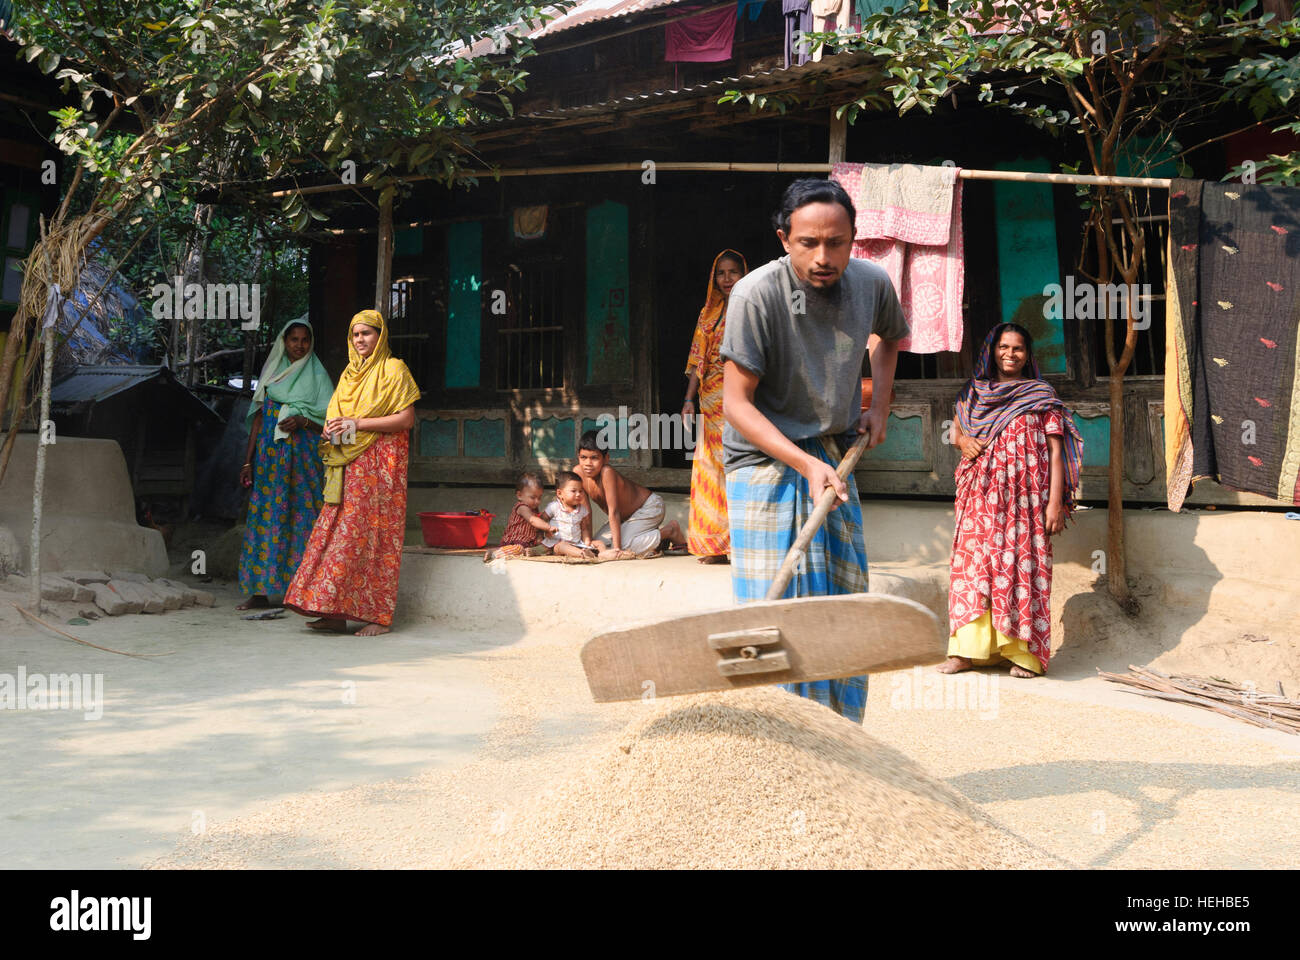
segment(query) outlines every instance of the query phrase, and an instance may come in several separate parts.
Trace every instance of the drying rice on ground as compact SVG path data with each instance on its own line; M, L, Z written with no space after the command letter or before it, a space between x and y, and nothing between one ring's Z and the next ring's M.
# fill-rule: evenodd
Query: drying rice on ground
M996 827L962 797L931 778L907 758L821 706L770 686L742 691L665 700L647 707L647 716L602 739L581 772L503 820L457 859L459 866L501 868L1037 868L1064 865Z

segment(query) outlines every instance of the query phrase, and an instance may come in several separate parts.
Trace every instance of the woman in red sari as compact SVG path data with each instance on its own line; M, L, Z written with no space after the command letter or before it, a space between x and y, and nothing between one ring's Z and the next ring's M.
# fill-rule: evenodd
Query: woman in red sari
M747 271L746 260L737 251L727 249L718 254L713 263L704 306L698 318L686 369L689 379L682 414L686 423L695 412L695 401L698 393L700 418L692 469L687 547L690 553L697 556L700 563L729 563L730 541L722 442L723 417L722 408L723 363L719 352L725 328L725 312L731 289Z
M385 320L376 310L365 310L352 317L349 333L349 362L330 400L321 448L325 469L324 502L303 557L285 597L285 606L302 614L319 618L308 625L318 630L346 631L348 620L362 622L358 637L388 633L395 609L402 548L405 532L409 432L415 422L413 405L421 394L404 362L390 355Z
M1051 537L1064 529L1078 486L1082 442L1070 414L1039 373L1027 330L1007 322L994 328L985 341L972 378L957 400L955 442L964 456L957 469L956 519L949 591L950 632L949 657L937 670L952 673L1010 661L1012 676L1027 678L1045 673L1050 655Z

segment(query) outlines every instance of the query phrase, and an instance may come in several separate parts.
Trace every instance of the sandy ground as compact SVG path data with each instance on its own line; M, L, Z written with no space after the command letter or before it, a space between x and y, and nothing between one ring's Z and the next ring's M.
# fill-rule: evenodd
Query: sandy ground
M429 867L445 865L484 832L505 833L518 812L583 761L584 751L601 734L624 726L643 704L592 705L576 657L581 638L540 634L465 634L425 620L373 641L311 634L297 617L255 624L236 620L234 590L218 587L219 607L107 620L63 629L98 643L138 653L172 653L152 660L127 659L41 633L0 612L0 673L22 663L28 671L103 673L106 707L100 721L66 710L6 712L0 725L0 747L19 762L0 787L0 855L13 867ZM1283 867L1300 863L1300 841L1290 820L1300 795L1300 737L1263 731L1196 709L1142 699L1095 679L1087 644L1076 636L1051 677L1019 682L1000 672L949 678L913 670L874 677L866 726L870 732L967 797L996 822L1065 863L1091 867ZM1121 649L1102 658L1107 668L1128 651Z
M500 703L477 652L494 642L491 637L412 631L367 641L309 632L298 617L252 623L238 620L235 591L215 586L219 606L103 619L85 627L65 624L73 605L59 604L45 617L66 632L102 645L139 654L169 654L146 660L108 654L34 629L15 619L9 593L0 590L0 672L102 674L103 718L87 720L83 709L0 711L0 752L12 760L0 785L0 856L8 868L134 867L173 848L178 838L295 795L410 776L432 767L459 764L474 756L499 719Z

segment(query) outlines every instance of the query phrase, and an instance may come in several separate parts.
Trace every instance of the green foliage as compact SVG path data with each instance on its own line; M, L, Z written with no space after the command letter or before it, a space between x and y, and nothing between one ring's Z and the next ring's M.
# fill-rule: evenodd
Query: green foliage
M178 275L192 247L203 254L205 279L261 284L264 295L262 338L271 324L306 311L307 283L305 248L285 237L329 216L296 188L303 179L333 175L391 198L409 174L456 182L474 156L469 126L486 118L511 115L510 99L524 84L523 60L534 52L520 25L545 22L574 0L540 6L512 0L241 0L239 4L199 0L55 2L21 5L14 25L21 55L80 96L79 104L57 110L54 141L71 164L63 177L67 215L84 217L78 236L109 266L133 250L120 268L138 295ZM142 325L122 319L111 333L125 347L153 347L170 334L149 317ZM237 325L205 322L202 341L210 352L242 342ZM486 40L487 53L469 57L469 47ZM273 198L269 180L284 188Z
M509 25L547 19L537 5L494 0L450 4L423 0L252 0L226 5L205 0L140 3L131 2L23 4L15 26L24 56L81 94L81 105L58 111L57 146L80 163L96 193L93 207L117 213L160 205L164 192L253 184L325 169L343 172L349 159L361 169L356 179L383 191L400 176L415 173L450 181L463 169L473 147L466 128L472 120L509 113L509 96L521 89L526 73L519 64L532 52L531 42L510 32ZM284 199L284 212L297 230L320 218L298 194ZM463 57L464 47L486 37L497 44L491 56Z
M853 122L861 112L890 107L902 115L916 109L929 114L960 91L974 91L976 102L1016 114L1037 129L1084 139L1092 174L1113 174L1125 150L1142 140L1167 144L1178 130L1206 117L1246 105L1256 119L1300 117L1293 104L1300 77L1300 55L1288 58L1283 53L1300 35L1300 21L1278 21L1269 13L1255 19L1256 0L1233 6L1202 0L1172 4L1155 0L952 0L945 7L908 2L867 19L859 36L837 41L840 48L872 57L878 75L836 111ZM734 102L745 95L729 90L723 100Z

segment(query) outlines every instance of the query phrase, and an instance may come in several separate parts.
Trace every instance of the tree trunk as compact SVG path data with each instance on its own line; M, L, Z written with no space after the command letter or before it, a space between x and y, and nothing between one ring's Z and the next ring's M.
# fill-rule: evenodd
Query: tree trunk
M1127 581L1124 535L1123 494L1124 457L1123 371L1112 371L1109 380L1110 431L1108 483L1108 513L1106 567L1109 593L1121 606L1127 608L1131 602Z
M375 297L375 308L387 321L391 308L391 276L394 240L393 227L393 200L391 191L386 191L381 196L379 211Z
M253 380L260 375L260 369L256 365L256 350L259 330L244 331L244 348L242 383L243 392L250 396L254 393ZM264 303L262 312L272 318L272 327L278 331L278 306L275 295L275 256L272 252L272 281L268 295ZM253 238L255 255L251 276L260 282L262 264L266 243L263 229L255 229Z
M206 229L211 213L211 205L199 204L195 206L193 231L188 240L181 266L181 281L183 289L192 283L201 285L204 281L205 255L208 238ZM206 342L203 317L184 320L185 359L190 362L186 369L185 383L192 388L198 381L200 364L192 362L206 353Z

